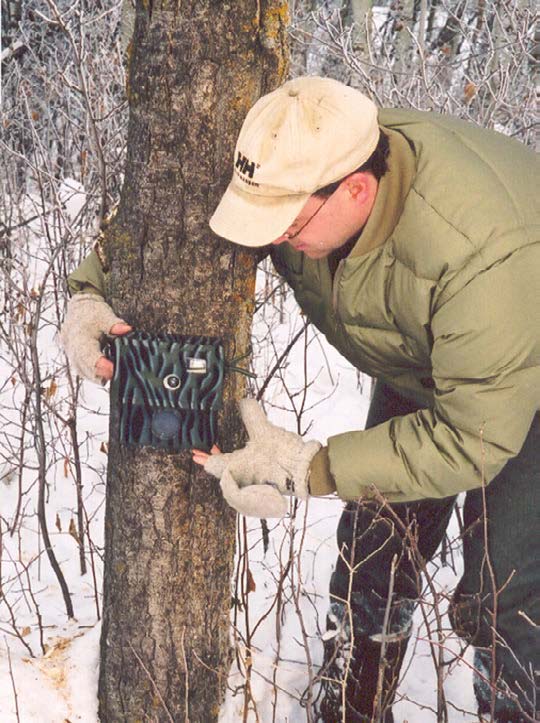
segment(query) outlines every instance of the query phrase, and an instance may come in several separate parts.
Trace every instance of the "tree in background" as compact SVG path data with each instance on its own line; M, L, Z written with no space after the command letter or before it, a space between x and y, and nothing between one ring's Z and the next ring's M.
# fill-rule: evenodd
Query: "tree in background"
M118 23L115 4L82 2L75 5L69 0L2 3L2 93L0 151L2 158L0 181L0 268L2 272L0 334L0 362L7 382L2 389L0 445L0 476L7 488L16 487L15 503L4 501L0 514L0 553L9 556L6 539L20 549L29 542L30 562L23 564L19 553L7 572L4 566L0 620L10 620L14 635L24 644L27 654L33 656L38 645L45 652L44 618L30 581L48 579L48 566L40 563L45 552L62 592L65 611L70 618L78 613L73 580L65 577L66 562L58 553L58 537L68 533L77 546L80 575L92 574L98 620L100 615L98 559L100 552L90 535L93 515L88 478L84 489L84 438L78 423L82 406L81 381L61 366L54 337L65 308L65 275L87 252L88 244L107 208L117 199L125 154L126 103L123 96L124 78L121 54L113 32ZM30 590L32 615L38 635L22 641L21 629L30 629L28 620L21 623L21 604L27 585ZM64 485L65 510L52 510L49 496L58 483Z
M312 73L331 76L357 87L375 100L379 106L413 108L451 114L512 136L526 143L533 143L536 125L534 71L539 49L535 42L535 4L530 0L404 0L397 2L390 0L324 0L317 2L302 0L297 3L293 28L293 72L298 75L305 66Z

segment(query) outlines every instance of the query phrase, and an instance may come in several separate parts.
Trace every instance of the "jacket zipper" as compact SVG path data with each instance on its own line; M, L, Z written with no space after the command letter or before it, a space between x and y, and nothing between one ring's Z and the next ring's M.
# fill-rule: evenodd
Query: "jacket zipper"
M339 283L343 272L346 259L344 259L339 262L334 275L332 289L332 308L336 325L336 330L339 334L345 345L352 354L354 351L344 325L338 312L338 297Z
M344 260L339 261L339 262L334 275L332 287L332 306L334 314L338 320L339 319L338 310L338 294L339 284L340 278L343 272Z

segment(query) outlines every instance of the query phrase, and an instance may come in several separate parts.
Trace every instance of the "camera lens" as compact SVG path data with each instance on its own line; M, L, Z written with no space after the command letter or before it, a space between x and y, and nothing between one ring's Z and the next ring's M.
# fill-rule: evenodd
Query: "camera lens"
M162 410L156 413L155 413L152 419L152 431L154 435L163 440L173 439L179 435L181 428L181 418L178 412L174 410Z

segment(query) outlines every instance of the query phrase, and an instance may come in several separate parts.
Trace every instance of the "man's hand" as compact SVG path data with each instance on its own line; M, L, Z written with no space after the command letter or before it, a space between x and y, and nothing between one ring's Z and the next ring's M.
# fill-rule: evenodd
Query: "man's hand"
M224 497L231 506L243 515L265 518L285 516L287 509L287 503L284 495L293 495L305 500L308 496L308 474L311 460L321 446L317 441L305 441L298 435L271 424L257 402L246 398L239 403L240 412L249 437L246 447L230 454L221 454L215 447L210 455L198 450L193 450L193 458L196 463L203 465L206 471L219 478Z
M95 365L95 375L106 381L111 380L114 374L114 365L112 361L101 355L98 359ZM122 322L123 323L117 323L112 326L108 334L113 336L126 334L132 330L131 326Z
M118 335L128 333L133 328L123 320L117 317L112 309L101 296L93 293L80 293L73 296L68 303L66 316L60 331L60 339L70 362L79 375L94 382L104 383L112 378L114 371L113 363L103 355L100 346L100 338L105 334Z
M192 451L192 457L194 462L202 466L204 466L211 455L222 454L221 451L217 445L213 445L211 449L210 453L206 452L202 450L194 449Z

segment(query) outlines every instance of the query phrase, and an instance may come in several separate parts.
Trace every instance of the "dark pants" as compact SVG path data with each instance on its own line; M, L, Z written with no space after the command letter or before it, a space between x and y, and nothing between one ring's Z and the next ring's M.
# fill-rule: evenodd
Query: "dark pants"
M540 621L540 568L538 556L538 512L540 505L540 415L536 416L522 450L484 490L488 521L484 524L482 488L467 493L464 508L464 573L456 589L450 611L452 624L457 634L475 646L475 690L480 712L488 713L495 703L495 720L516 723L533 719L536 706L534 672L538 675L540 646L537 627ZM356 635L378 640L383 632L391 639L405 638L409 635L416 599L420 593L422 563L432 557L442 541L455 503L454 497L383 506L373 503L348 503L339 522L337 534L340 554L330 584L331 601L350 601ZM366 427L373 427L393 417L416 411L418 406L379 381L370 407ZM496 680L498 693L493 695L491 682ZM486 538L489 552L486 556Z

